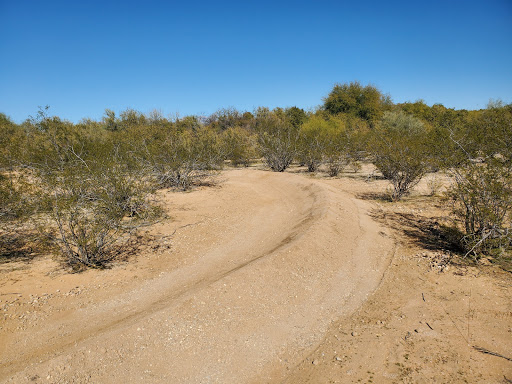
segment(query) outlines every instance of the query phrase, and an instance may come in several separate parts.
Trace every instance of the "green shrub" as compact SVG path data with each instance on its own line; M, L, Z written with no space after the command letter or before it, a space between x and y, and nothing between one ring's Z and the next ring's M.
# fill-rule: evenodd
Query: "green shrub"
M136 143L138 155L151 171L160 186L166 188L175 188L186 190L193 184L204 180L212 175L217 170L221 168L225 157L220 137L212 130L205 127L200 127L195 130L186 129L181 131L169 126L169 128L153 130L151 134L143 135L143 145Z
M67 263L77 270L87 267L104 268L116 256L117 252L133 231L148 221L157 212L150 203L149 196L153 189L150 181L141 173L135 173L129 170L113 154L94 159L78 157L57 172L39 174L46 204L51 208L49 215L39 215L37 219L39 227L48 239L59 246Z
M493 158L483 163L468 163L454 171L455 181L449 192L454 204L454 214L462 224L463 230L463 235L460 240L460 245L469 253L476 255L480 253L501 253L511 247L512 243L512 169L504 164L503 159Z
M415 118L402 112L386 112L379 126L372 131L370 147L374 157L374 164L384 177L392 183L393 187L392 200L398 200L412 188L425 174L429 169L431 161L431 154L427 139L427 131L422 122Z
M291 122L283 110L270 111L264 108L260 108L256 114L255 125L255 129L258 135L258 142L261 153L269 167L276 172L283 172L292 162L298 153L299 127Z
M240 127L231 127L222 132L222 138L226 159L230 160L232 165L236 166L240 165L248 167L252 159L256 157L256 137L247 130Z

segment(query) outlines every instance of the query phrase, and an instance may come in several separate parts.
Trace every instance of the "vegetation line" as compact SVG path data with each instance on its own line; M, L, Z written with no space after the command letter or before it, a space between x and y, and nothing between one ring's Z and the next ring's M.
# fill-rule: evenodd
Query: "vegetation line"
M297 107L269 109L261 106L252 112L241 112L232 108L222 109L210 116L192 116L167 118L157 111L146 115L129 108L119 114L107 108L101 121L85 119L76 125L49 114L49 107L41 108L36 115L17 125L0 112L0 262L14 260L49 251L56 253L72 271L108 267L134 244L130 240L143 227L156 222L163 213L156 198L158 189L188 190L198 185L211 185L214 176L226 165L248 167L253 161L262 161L271 171L284 172L294 162L309 172L325 172L328 177L338 177L344 171L358 172L362 162L372 163L376 169L366 181L383 178L390 183L390 191L384 198L393 202L401 200L428 174L433 174L428 182L432 195L438 194L440 186L434 174L442 172L453 180L444 195L453 213L444 237L467 258L475 260L485 257L509 270L512 263L512 106L493 101L485 110L472 111L448 109L439 104L429 106L422 102L395 104L375 87L352 82L334 86L318 109L307 112Z

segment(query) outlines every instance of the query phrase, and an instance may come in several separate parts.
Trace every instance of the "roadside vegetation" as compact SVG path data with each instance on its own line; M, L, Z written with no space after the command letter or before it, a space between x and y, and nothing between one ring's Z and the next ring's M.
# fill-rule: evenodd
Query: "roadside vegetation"
M307 172L324 172L330 177L337 177L343 172L357 171L362 161L373 163L380 176L390 182L390 201L402 200L426 174L440 172L450 175L452 182L444 196L450 201L453 219L450 229L451 238L465 257L478 258L484 255L498 262L510 263L512 245L512 106L493 101L485 110L471 111L450 109L438 104L429 106L422 101L397 104L373 86L353 82L335 85L316 111L308 111L295 107L270 109L261 107L252 112L241 112L231 108L220 110L207 117L192 116L168 118L156 111L146 114L130 109L117 114L108 108L100 121L85 119L75 124L52 115L48 107L41 108L36 115L19 124L0 113L0 261L7 261L20 255L30 238L30 252L37 248L52 249L76 272L85 268L105 268L122 253L131 238L141 227L152 223L162 215L155 192L163 188L182 191L208 183L224 166L247 167L260 160L272 171L283 172L294 162L304 166Z

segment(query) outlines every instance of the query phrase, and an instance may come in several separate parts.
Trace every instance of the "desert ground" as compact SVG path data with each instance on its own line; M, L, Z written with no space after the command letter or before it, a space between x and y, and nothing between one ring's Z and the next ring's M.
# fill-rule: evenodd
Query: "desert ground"
M159 198L169 217L147 228L139 237L137 249L110 269L71 273L51 255L0 263L0 383L495 383L512 383L512 274L484 260L474 264L452 253L436 229L449 214L445 203L429 194L428 178L418 185L409 196L395 204L384 199L389 183L376 177L370 165L365 165L359 172L346 171L340 178L329 178L321 173L310 175L297 166L284 173L268 172L259 166L222 171L211 186L198 187L189 192L160 191Z

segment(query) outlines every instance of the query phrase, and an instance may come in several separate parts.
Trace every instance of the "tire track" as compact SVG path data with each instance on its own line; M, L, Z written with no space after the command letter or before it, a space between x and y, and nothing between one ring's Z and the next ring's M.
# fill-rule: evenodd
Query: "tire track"
M88 314L79 319L73 318L57 326L58 333L71 332L62 328L74 328L71 335L62 338L57 335L48 335L48 330L42 330L40 337L47 337L42 346L30 349L26 353L19 352L11 359L6 359L0 363L0 377L8 377L28 366L36 363L43 363L74 348L88 339L123 328L129 327L167 308L177 301L183 301L209 286L243 269L251 266L274 253L282 251L298 240L317 220L321 219L326 210L325 202L322 197L324 191L316 185L301 182L292 187L301 189L304 193L300 195L301 199L294 201L293 205L304 206L306 201L310 200L310 206L304 214L299 216L294 226L290 229L285 227L279 228L282 232L279 241L275 244L267 244L264 251L256 254L248 260L244 260L234 266L225 265L215 266L216 270L209 271L207 276L203 277L197 281L187 283L175 290L159 296L156 300L146 301L134 311L117 319L109 319L96 326L86 327ZM268 187L272 190L272 194L279 193L274 198L277 203L285 199L289 199L289 183L285 183L285 187L281 186L275 178L281 176L264 172L258 179L268 179ZM80 322L82 325L77 332L75 322ZM259 228L253 228L250 230L256 232ZM209 253L219 252L219 250L214 250ZM288 200L286 204L292 204ZM264 240L263 236L258 240Z

